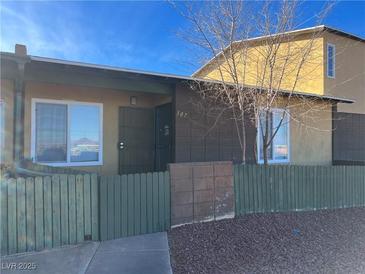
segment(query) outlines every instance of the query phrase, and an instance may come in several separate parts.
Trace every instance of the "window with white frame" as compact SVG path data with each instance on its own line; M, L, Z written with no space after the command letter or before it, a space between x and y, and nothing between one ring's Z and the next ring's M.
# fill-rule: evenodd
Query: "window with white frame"
M335 54L336 54L335 50L335 46L331 44L327 44L327 77L331 78L335 78Z
M266 123L268 123L269 140L274 136L272 141L269 146L268 151L268 163L282 163L289 162L289 150L290 144L289 135L290 137L289 128L289 119L287 114L284 115L284 110L280 109L274 109L270 111L268 119L266 119L266 115L264 111L260 112L260 117L258 123L257 141L258 155L258 162L263 164L264 160L263 138L266 126ZM280 123L281 119L283 121Z
M77 166L102 165L102 104L67 101L37 99L33 99L32 110L32 157L35 162L56 166Z

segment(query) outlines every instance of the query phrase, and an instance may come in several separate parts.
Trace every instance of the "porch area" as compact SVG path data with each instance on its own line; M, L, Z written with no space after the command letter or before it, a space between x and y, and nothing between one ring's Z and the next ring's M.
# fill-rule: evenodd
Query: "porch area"
M110 175L166 170L166 164L173 161L173 101L176 79L110 67L71 62L56 62L52 59L33 57L16 51L15 55L3 56L1 87L2 112L4 115L1 163L19 166L26 160L41 165L73 169L77 171Z

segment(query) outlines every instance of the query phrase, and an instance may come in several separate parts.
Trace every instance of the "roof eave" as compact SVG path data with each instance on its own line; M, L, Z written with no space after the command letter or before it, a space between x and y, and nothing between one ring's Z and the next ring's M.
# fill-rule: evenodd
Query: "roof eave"
M182 76L170 74L157 73L138 70L129 69L117 67L102 65L93 64L63 60L36 56L27 56L26 59L32 61L39 62L43 62L53 64L59 64L89 68L93 68L103 70L107 70L123 72L142 75L158 77L166 79L173 79L179 81L196 82L200 82L212 84L222 84L221 81L205 79L188 76ZM355 101L344 98L329 96L322 96L315 94L299 92L290 92L283 90L281 93L284 95L289 95L291 94L297 96L313 97L326 100L334 101L342 103L353 103ZM12 53L1 52L1 57L9 58L15 60L21 58ZM247 88L257 88L254 86L247 86Z

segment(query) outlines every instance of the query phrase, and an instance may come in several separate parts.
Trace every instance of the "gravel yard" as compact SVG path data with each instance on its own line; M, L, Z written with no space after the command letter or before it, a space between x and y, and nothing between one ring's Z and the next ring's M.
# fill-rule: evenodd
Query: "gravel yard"
M175 274L183 273L298 273L365 273L365 208L355 208L353 209L325 210L313 212L254 214L244 216L229 220L188 225L172 229L168 234L172 267Z

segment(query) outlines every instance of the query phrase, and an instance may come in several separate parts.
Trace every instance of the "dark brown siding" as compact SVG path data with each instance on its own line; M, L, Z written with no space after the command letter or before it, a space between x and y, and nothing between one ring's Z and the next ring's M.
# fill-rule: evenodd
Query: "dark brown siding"
M237 162L242 162L242 153L236 127L232 118L232 114L228 113L224 115L219 119L217 124L214 126L216 119L211 115L206 113L206 108L202 102L200 95L192 91L189 87L182 85L177 85L175 100L175 162L223 161L230 160ZM251 123L246 132L247 145L246 158L247 162L254 162L255 135L256 129Z
M335 112L333 126L334 124L333 143L333 158L334 164L365 164L365 114L358 114L339 112Z

